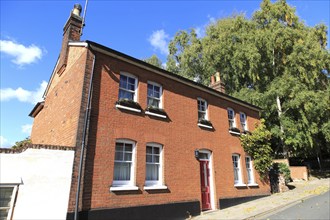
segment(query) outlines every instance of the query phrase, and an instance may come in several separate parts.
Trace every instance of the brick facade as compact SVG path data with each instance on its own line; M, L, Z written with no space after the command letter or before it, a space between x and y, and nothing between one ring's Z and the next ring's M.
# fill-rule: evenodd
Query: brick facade
M158 75L122 61L108 57L102 54L96 54L96 62L94 72L92 109L91 122L86 163L86 172L89 176L85 176L84 199L83 209L112 208L158 204L187 201L199 201L201 196L199 163L194 156L194 149L207 149L212 151L215 192L215 199L262 195L269 194L269 187L267 183L262 183L255 171L258 187L234 187L233 165L231 156L234 152L242 156L241 162L243 182L247 184L247 175L244 162L245 153L242 148L238 137L229 133L227 110L228 106L236 111L236 121L239 122L239 112L244 112L248 117L248 125L251 131L259 118L258 111L247 108L226 100L223 100L206 93ZM151 81L161 84L163 88L163 97L164 109L168 115L168 119L159 119L145 114L116 109L115 104L118 99L119 83L119 76L121 71L128 72L138 77L138 101L144 110L147 106L147 82ZM128 139L133 140L137 143L136 162L136 185L140 188L135 192L109 192L113 179L115 144L117 139ZM145 169L146 145L149 141L163 144L164 156L164 181L169 190L159 193L154 193L143 190L145 182ZM209 118L214 127L214 131L197 127L197 96L207 100L208 104Z

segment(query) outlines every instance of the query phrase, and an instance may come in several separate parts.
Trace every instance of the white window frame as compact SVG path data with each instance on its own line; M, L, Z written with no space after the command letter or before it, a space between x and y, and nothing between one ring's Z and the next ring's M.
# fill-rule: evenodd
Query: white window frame
M138 96L137 92L138 78L135 76L129 73L125 72L120 72L120 76L122 75L127 77L132 78L135 80L134 89L135 90L129 90L125 88L121 88L120 85L120 81L119 83L118 97L119 101L121 98L119 97L120 93L120 90L127 91L125 92L130 92L134 94L133 99L133 101L137 102L137 96ZM119 82L120 80L120 79L119 77Z
M11 197L10 206L8 207L0 207L0 209L8 209L8 211L7 220L11 220L12 219L13 211L14 204L16 200L17 191L18 189L18 185L6 184L0 184L0 188L9 187L13 188L12 194Z
M256 186L259 184L256 184L253 170L253 165L251 156L246 156L245 158L245 162L247 173L248 186ZM249 179L249 175L250 177L252 179ZM248 159L249 161L246 160Z
M148 81L147 84L147 107L148 105L148 100L149 98L158 100L159 101L159 105L158 108L163 109L163 100L162 102L163 96L163 90L161 85L157 83L150 81ZM149 84L155 86L159 87L160 89L160 97L158 98L149 96L148 93L148 86Z
M111 188L110 186L110 191L130 190L138 190L138 188L139 187L135 186L135 181L136 173L135 175L136 165L136 142L126 139L117 139L115 143L115 144L119 143L128 144L132 144L132 157L130 175L130 180L114 180L114 178L115 172L114 174L115 167L115 163L114 165L113 172L113 180ZM117 162L116 161L114 156L114 163Z
M244 112L240 112L240 123L243 130L244 131L248 131L247 120L247 116ZM244 120L245 120L243 123L242 118L243 114L244 116Z
M246 186L244 183L243 185L242 176L240 156L239 154L232 154L232 159L234 175L234 186L237 187L242 186ZM239 179L235 180L235 171L237 171L237 178ZM235 166L235 163L237 163L237 166ZM237 158L235 161L234 158Z
M157 180L146 180L147 173L147 169L146 168L145 179L145 184L144 188L145 190L160 189L167 189L167 186L164 185L163 166L164 168L163 159L163 145L156 143L151 142L146 144L146 149L149 145L149 147L158 148L159 150L159 163L158 161L159 167L158 166L159 175L159 179ZM146 163L146 167L148 163L145 159ZM147 151L146 153L146 158L147 156ZM155 163L151 163L149 164L153 164Z
M202 119L208 120L208 104L206 100L198 97L197 100L197 105L198 113L204 113L205 115L206 116ZM204 102L205 104L205 111L201 110L200 110L199 106L199 102ZM199 116L198 119L199 121Z
M235 111L231 108L227 108L228 119L229 127L230 128L236 128L236 120L235 117L236 119L235 115ZM233 116L232 120L229 116L229 112L231 111L233 115ZM230 125L232 121L233 126L231 127Z

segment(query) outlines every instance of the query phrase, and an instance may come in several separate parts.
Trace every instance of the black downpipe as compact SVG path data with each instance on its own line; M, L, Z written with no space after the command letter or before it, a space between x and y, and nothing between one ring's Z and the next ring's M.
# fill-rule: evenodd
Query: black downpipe
M87 105L84 122L83 133L82 138L81 151L79 164L78 175L78 179L76 197L75 202L76 200L74 216L74 220L78 220L79 218L78 212L79 208L80 184L81 186L81 176L83 164L83 159L85 146L85 142L87 133L87 128L89 123L91 106L92 86L94 72L95 58L95 54L93 57L93 62L91 75L89 87L88 96Z

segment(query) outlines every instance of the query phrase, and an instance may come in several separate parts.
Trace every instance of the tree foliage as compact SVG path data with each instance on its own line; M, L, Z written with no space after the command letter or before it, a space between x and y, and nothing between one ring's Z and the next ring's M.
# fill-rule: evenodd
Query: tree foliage
M260 4L260 9L254 13L251 19L247 19L244 15L238 15L218 20L207 27L206 34L203 38L198 38L194 30L190 31L179 31L169 45L169 52L167 66L170 71L199 82L208 85L210 76L216 72L220 72L222 80L225 84L226 92L233 96L259 106L263 108L262 117L266 119L265 123L272 133L271 143L275 153L286 152L294 156L307 156L330 152L330 88L329 80L330 74L330 54L327 45L327 28L323 23L312 27L306 26L296 14L295 9L287 4L285 0L279 0L273 3L269 0L265 0Z
M149 58L143 60L143 61L155 66L159 68L163 68L162 65L162 64L161 60L156 56L158 55L153 54L155 55L153 55Z
M266 175L268 171L272 164L272 149L270 144L271 134L269 130L268 131L264 123L264 120L262 119L260 124L257 124L255 129L252 133L251 135L242 135L240 138L243 147L245 151L246 152L253 158L254 162L254 167L262 177L266 177Z

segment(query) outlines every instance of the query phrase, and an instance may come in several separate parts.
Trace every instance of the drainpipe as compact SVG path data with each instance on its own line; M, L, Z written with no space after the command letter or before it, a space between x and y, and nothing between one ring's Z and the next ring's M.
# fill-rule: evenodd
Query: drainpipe
M79 164L78 173L78 179L76 197L75 202L76 200L74 216L74 220L78 220L79 218L78 212L79 208L79 200L81 184L81 176L83 165L83 159L85 146L85 142L87 134L87 128L89 123L90 117L91 104L92 88L93 90L92 85L94 72L95 60L95 55L93 55L93 63L92 68L90 81L88 93L88 97L85 115L83 131L81 149L80 160Z

